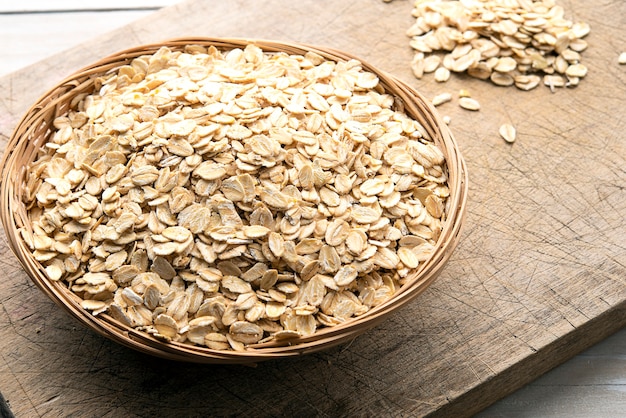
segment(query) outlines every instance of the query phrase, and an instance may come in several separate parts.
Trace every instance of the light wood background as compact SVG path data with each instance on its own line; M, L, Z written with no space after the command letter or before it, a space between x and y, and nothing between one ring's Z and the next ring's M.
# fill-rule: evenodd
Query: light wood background
M173 0L153 0L61 1L31 0L19 2L4 0L0 2L0 76L19 70L41 60L138 19L145 17L162 7L178 3ZM618 333L572 359L478 414L479 417L622 417L626 410L626 329ZM6 399L10 403L18 403L20 399ZM616 45L616 47L626 51L626 45ZM0 379L0 393L4 384ZM567 9L567 1L562 2Z

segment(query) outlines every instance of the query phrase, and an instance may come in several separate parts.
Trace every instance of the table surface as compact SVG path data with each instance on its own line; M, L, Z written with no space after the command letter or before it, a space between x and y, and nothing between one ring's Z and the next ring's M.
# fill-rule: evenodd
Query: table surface
M623 330L576 356L484 410L477 415L483 417L514 416L600 416L604 417L621 415L626 408L626 330ZM0 51L4 58L0 62L0 76L19 70L42 59L141 18L146 18L160 7L177 2L170 0L137 0L116 3L109 1L99 7L91 3L88 11L81 2L55 2L55 10L51 10L48 2L24 1L17 6L0 3ZM5 388L8 380L0 367L0 390L15 411L20 411L22 416L30 416L19 399L7 396L17 392L11 388ZM7 352L0 352L4 361L11 355ZM626 44L616 46L626 50Z

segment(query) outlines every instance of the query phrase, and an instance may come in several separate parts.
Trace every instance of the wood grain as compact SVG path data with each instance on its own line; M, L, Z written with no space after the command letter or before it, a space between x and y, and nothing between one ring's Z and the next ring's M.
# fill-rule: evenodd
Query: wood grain
M4 141L21 115L38 96L64 76L106 54L133 45L178 36L233 36L290 40L320 44L349 51L412 83L427 96L468 87L484 107L479 113L464 112L451 103L440 109L453 118L451 125L469 165L471 183L469 212L463 241L439 280L421 297L380 326L348 344L320 354L261 364L257 368L183 365L156 359L122 348L86 330L57 309L28 280L4 245L0 249L0 259L7 276L0 286L0 385L17 416L72 414L79 416L211 415L376 416L471 415L626 324L625 249L623 239L626 213L624 119L619 112L626 96L626 74L616 64L616 46L626 43L621 27L626 8L623 2L568 1L565 9L593 26L589 50L582 55L591 72L578 88L551 93L545 88L526 93L492 86L475 80L456 78L442 86L429 79L414 81L407 66L412 55L403 32L410 23L410 2L397 0L389 4L374 0L354 4L328 1L285 1L249 2L231 0L217 3L186 1L22 72L0 79L0 134ZM519 129L518 141L510 147L498 138L497 129L502 122L511 122Z

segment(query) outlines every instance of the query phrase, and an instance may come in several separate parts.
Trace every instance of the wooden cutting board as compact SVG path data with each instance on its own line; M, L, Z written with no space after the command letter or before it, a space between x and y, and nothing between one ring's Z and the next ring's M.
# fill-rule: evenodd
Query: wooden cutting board
M590 73L576 88L551 91L543 86L527 93L463 77L454 77L446 84L436 84L430 75L416 81L408 66L413 55L404 32L412 24L411 1L266 0L260 1L227 0L211 2L191 0L163 10L112 33L0 79L0 137L3 147L21 115L40 95L65 76L102 57L128 47L180 36L245 37L304 42L346 50L409 82L427 97L466 88L483 106L479 112L463 111L454 101L439 108L442 114L451 116L451 128L468 163L471 185L466 225L460 245L438 280L422 295L381 325L349 343L322 353L260 364L256 367L181 364L154 358L119 346L82 327L48 300L29 280L3 242L0 246L0 262L5 275L0 283L0 388L17 416L426 416L466 416L478 411L626 325L626 73L626 67L617 65L619 49L626 49L626 3L621 1L579 0L561 1L569 19L586 21L593 27L583 59ZM508 145L496 133L503 122L515 124L519 139Z

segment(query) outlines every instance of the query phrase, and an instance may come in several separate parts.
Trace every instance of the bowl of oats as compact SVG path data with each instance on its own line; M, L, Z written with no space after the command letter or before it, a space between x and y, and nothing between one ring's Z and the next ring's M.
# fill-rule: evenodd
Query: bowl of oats
M2 219L9 245L34 283L60 306L85 325L104 336L136 350L169 359L205 363L245 363L308 353L343 343L368 330L421 293L438 276L458 242L467 196L467 169L453 136L429 102L405 83L346 53L307 45L260 40L188 38L132 48L103 59L59 83L31 107L13 132L2 160Z

